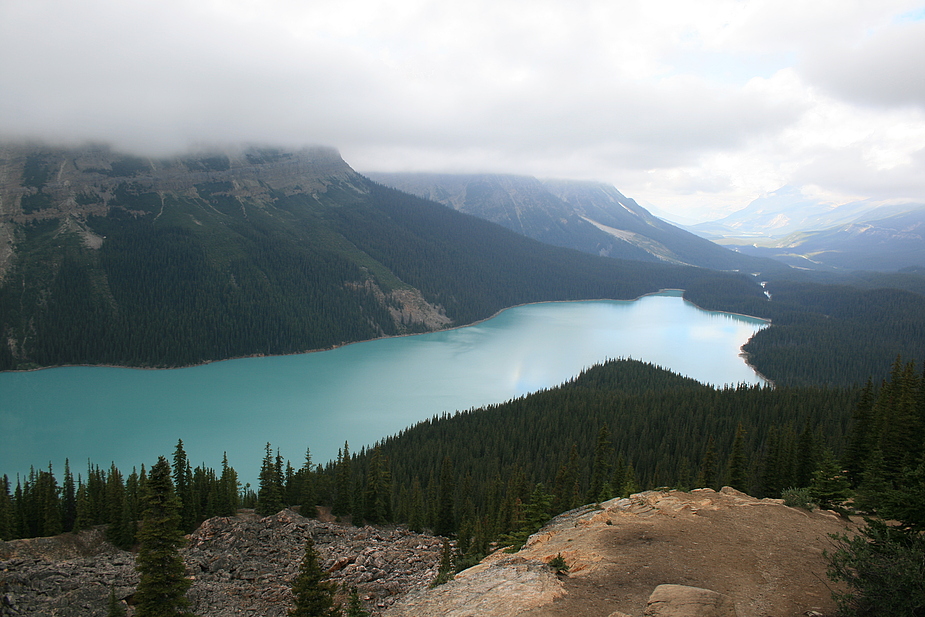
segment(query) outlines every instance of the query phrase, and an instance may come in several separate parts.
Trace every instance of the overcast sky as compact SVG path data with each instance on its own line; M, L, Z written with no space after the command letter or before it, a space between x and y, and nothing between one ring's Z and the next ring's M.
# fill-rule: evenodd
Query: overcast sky
M743 207L755 197L789 184L836 203L860 198L925 200L925 0L467 0L463 1L395 0L389 3L370 0L0 0L0 137L109 142L117 148L160 155L209 144L256 142L293 146L320 144L337 148L357 171L483 171L606 181L643 204L704 221Z

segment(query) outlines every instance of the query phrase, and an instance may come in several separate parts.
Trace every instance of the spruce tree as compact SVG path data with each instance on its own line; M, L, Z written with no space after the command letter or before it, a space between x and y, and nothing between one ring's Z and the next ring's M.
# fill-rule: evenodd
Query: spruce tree
M170 466L164 457L159 457L158 462L152 467L145 484L144 514L139 534L140 547L136 560L136 568L139 573L139 583L135 594L136 606L135 617L188 617L189 613L183 612L189 603L185 595L191 584L185 575L185 567L178 551L183 542L183 536L180 530L180 503L174 491Z
M289 617L340 617L341 613L340 606L335 604L334 597L336 586L333 582L329 581L319 565L319 559L312 539L309 535L306 540L304 555L300 565L299 573L293 583L292 591L293 595L293 607L289 611Z

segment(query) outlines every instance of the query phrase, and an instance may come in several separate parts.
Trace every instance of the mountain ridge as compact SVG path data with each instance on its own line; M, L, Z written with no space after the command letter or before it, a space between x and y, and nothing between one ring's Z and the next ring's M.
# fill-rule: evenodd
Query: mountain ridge
M77 364L180 366L233 357L300 352L391 335L433 330L483 319L508 306L545 300L628 299L663 288L680 288L709 274L694 268L600 258L539 243L482 220L375 183L354 171L333 148L309 148L296 152L264 147L160 159L145 159L94 146L78 149L7 146L0 147L0 263L0 315L7 345L0 345L0 369Z
M786 269L777 263L738 254L655 217L644 208L611 185L592 181L542 180L529 176L489 174L389 173L363 172L375 181L443 204L454 209L497 223L523 235L554 245L576 249L587 253L623 259L690 265L720 270L752 271Z

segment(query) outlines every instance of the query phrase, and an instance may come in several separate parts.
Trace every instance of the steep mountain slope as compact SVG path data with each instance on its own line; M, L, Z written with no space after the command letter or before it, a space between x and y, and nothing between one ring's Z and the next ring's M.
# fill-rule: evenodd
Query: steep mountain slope
M589 253L625 259L693 265L724 270L765 270L779 268L779 265L736 254L657 218L611 186L602 183L554 180L542 181L532 177L488 174L466 175L409 173L368 173L373 180L497 223L519 233L552 245L573 248Z
M113 364L143 366L175 366L244 355L289 353L393 334L435 329L485 318L504 307L525 302L590 298L630 298L665 287L682 287L705 274L696 269L604 259L541 244L481 220L377 184L354 172L333 149L315 148L297 152L254 148L161 160L142 159L97 147L72 149L20 146L0 146L0 322L6 344L0 346L0 369L67 364Z

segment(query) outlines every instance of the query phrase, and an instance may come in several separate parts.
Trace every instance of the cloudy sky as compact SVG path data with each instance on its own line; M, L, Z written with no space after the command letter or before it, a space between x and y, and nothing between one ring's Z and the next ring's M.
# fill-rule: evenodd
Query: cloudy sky
M485 171L607 181L635 199L681 217L712 220L788 183L834 204L860 198L925 200L925 0L471 0L452 2L444 0L156 0L0 0L0 138L57 141L102 140L122 149L162 156L192 147L242 142L335 146L357 171Z

